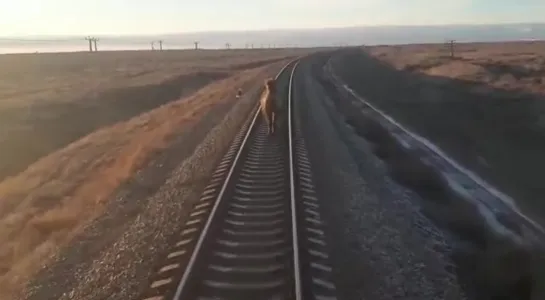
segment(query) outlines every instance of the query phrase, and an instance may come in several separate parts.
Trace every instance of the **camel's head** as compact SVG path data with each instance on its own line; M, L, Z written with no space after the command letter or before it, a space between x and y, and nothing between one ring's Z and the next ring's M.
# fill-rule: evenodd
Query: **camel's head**
M271 78L270 78L266 80L265 81L265 85L268 90L273 90L275 86L275 80Z

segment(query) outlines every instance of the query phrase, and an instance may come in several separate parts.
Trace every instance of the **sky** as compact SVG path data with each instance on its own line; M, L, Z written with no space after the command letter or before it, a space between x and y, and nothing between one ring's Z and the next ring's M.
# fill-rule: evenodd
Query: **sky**
M150 34L226 30L250 30L296 28L317 28L374 25L422 25L545 22L545 0L349 0L146 0L0 0L0 36L43 35L67 35Z

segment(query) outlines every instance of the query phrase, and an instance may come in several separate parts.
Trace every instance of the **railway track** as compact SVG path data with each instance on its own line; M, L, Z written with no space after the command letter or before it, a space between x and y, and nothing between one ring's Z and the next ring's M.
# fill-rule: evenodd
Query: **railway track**
M279 101L287 101L288 115L273 136L268 136L265 122L257 108L251 119L247 121L218 166L209 183L191 212L177 244L173 247L164 264L157 270L143 298L147 300L232 299L336 299L335 285L331 279L332 270L328 263L328 255L318 198L314 190L311 167L303 139L296 125L292 111L293 91L293 80L298 61L294 61L285 66L277 76Z

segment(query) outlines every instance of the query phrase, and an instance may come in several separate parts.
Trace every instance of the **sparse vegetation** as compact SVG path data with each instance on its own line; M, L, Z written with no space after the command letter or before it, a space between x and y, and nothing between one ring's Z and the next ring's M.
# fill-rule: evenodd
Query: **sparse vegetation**
M461 80L471 83L482 84L492 88L529 93L545 93L545 87L542 83L545 73L545 43L538 41L534 42L492 43L457 43L455 47L456 57L450 57L450 49L448 45L412 45L400 46L397 51L393 51L392 47L387 46L371 47L367 48L369 53L392 65L397 69L429 75Z

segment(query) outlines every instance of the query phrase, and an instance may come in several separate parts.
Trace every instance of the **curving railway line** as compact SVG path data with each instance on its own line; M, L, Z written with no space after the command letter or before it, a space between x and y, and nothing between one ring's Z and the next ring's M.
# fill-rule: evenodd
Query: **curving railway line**
M232 299L336 299L331 267L328 263L328 252L318 198L314 189L311 165L308 159L304 140L300 133L293 109L293 81L299 61L295 60L286 65L277 76L277 99L287 107L287 115L273 136L268 136L265 122L257 108L238 134L217 168L200 199L194 206L176 244L172 248L162 265L156 270L142 299L149 300Z

